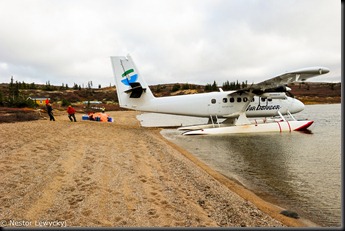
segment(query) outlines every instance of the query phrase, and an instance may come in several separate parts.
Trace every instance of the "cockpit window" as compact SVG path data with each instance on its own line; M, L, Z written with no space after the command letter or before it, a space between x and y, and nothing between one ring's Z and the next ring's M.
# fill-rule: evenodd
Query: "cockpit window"
M213 104L217 103L216 102L216 99L212 99L211 102Z
M223 103L227 103L227 98L223 98Z
M233 97L231 97L229 101L232 103L235 101Z

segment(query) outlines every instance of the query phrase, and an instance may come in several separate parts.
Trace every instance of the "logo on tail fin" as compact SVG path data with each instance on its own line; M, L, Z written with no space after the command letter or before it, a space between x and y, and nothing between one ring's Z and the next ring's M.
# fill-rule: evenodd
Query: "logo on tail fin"
M136 82L138 77L138 74L134 74L134 69L130 69L126 71L122 74L122 77L125 78L121 80L122 83L127 86L130 86L130 84Z

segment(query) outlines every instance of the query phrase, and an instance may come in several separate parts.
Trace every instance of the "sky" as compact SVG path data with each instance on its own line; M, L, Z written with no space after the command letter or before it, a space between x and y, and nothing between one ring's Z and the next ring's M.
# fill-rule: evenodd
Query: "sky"
M261 82L284 72L311 66L322 66L331 69L329 74L311 79L314 81L341 82L341 1L337 0L92 0L0 0L0 83L8 83L13 75L13 81L42 84L48 83L59 86L67 84L71 87L75 84L86 86L89 81L93 82L93 87L114 85L114 79L109 56L124 56L130 54L143 77L150 84L174 83L178 82L198 84L216 83L221 86L226 80L253 83Z

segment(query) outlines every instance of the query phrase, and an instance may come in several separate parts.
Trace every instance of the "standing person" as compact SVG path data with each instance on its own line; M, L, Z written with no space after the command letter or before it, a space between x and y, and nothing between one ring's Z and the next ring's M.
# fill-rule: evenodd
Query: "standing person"
M53 111L52 113L53 109L50 103L48 103L47 106L47 111L50 118L50 121L55 121L55 119L53 115Z
M76 122L76 119L75 114L76 110L70 105L69 105L67 110L68 116L71 122L74 122L72 121ZM73 117L73 121L72 119Z

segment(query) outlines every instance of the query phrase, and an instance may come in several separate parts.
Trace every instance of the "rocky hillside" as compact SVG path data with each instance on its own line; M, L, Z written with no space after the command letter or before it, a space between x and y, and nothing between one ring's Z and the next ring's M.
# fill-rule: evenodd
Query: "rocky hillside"
M292 89L291 92L296 98L300 99L303 103L308 104L324 104L337 103L341 103L341 83L329 83L311 82L307 82L309 83L299 84L291 84L288 86Z

